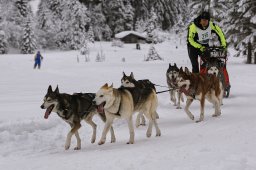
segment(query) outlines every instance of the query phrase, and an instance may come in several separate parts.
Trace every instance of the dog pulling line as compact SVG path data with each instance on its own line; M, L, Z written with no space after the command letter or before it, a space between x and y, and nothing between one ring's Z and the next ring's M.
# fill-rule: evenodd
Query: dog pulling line
M166 86L159 85L155 84L152 85L162 87L168 88L168 90L160 91L156 92L156 94L158 94L166 92L173 90L175 90L175 88L170 88Z

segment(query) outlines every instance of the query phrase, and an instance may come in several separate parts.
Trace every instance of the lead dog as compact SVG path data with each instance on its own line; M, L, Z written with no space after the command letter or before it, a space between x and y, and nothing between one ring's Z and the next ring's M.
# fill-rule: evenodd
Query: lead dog
M141 80L137 80L134 78L133 71L128 77L123 71L123 77L121 79L121 87L129 87L133 88L135 87L141 89L146 88L150 88L154 90L155 92L156 90L156 89L154 85L150 80L146 79ZM144 126L146 125L145 120L145 118L142 113L140 113L137 115L136 122L136 127L139 127L140 125ZM157 115L157 120L159 117L157 113Z
M47 119L52 112L56 112L58 115L60 117L72 127L68 134L66 140L65 147L66 151L70 146L72 136L75 134L77 141L77 146L73 149L77 150L81 149L81 140L79 135L78 130L81 126L81 121L84 120L90 125L92 126L93 130L93 134L91 139L91 143L94 143L96 139L96 124L92 120L93 116L98 113L95 106L92 101L95 97L95 93L75 93L72 95L64 93L59 93L58 85L55 90L56 91L52 91L52 87L50 85L48 88L47 94L45 95L43 105L42 103L41 108L46 110L44 118ZM105 122L106 120L105 114L101 110L99 113L100 118ZM115 137L113 129L111 125L111 142L115 142Z
M176 64L175 62L174 65L169 64L169 66L166 73L167 84L170 89L170 99L174 104L174 106L177 106L176 109L181 109L180 102L180 101L184 102L184 99L182 94L178 89L178 87L176 81L177 78L179 73L179 69ZM176 97L177 95L177 99Z
M194 115L190 112L189 108L191 104L195 99L200 101L200 118L195 122L199 122L203 121L204 117L204 112L205 100L206 98L209 102L213 103L215 110L214 114L211 116L216 117L221 115L220 103L220 99L223 94L222 87L221 88L222 85L217 77L213 75L209 76L191 73L189 72L188 68L185 68L185 73L182 68L180 68L179 75L177 79L177 82L178 86L182 92L186 95L187 99L185 109L185 111L190 118L190 119L194 120Z
M127 120L130 134L129 140L127 144L134 144L134 129L133 125L132 118L134 112L141 112L148 118L149 122L147 133L147 137L150 137L152 132L152 126L154 125L156 129L156 136L160 136L161 134L160 130L156 121L156 109L158 104L157 100L157 96L154 90L150 88L145 88L142 90L135 87L133 88L126 88L124 87L116 89L117 88L113 88L113 85L109 86L106 84L102 86L96 94L96 96L94 100L96 104L100 110L104 109L106 116L106 121L104 129L102 133L102 136L98 144L100 145L105 143L107 133L113 122L114 118L123 118Z

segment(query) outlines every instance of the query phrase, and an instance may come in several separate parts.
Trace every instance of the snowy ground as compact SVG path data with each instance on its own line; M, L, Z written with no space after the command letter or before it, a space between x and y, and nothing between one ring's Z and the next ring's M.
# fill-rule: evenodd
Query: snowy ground
M83 122L83 127L79 130L82 141L82 148L79 152L71 149L75 146L75 137L72 141L72 147L69 151L64 151L64 145L69 126L53 113L46 121L44 117L44 110L39 109L47 89L50 84L55 88L58 84L61 92L71 93L76 92L95 92L105 83L112 83L119 88L123 70L128 74L132 71L137 79L148 79L157 84L166 85L165 74L169 63L175 62L180 66L190 66L185 45L176 49L174 43L166 42L155 47L165 61L145 62L143 60L149 49L149 45L141 45L142 50L135 50L135 44L129 45L125 44L124 48L112 47L110 43L100 43L106 56L106 62L95 62L95 57L100 48L99 42L91 46L90 62L84 62L84 58L80 57L80 62L77 61L78 52L74 51L58 52L59 51L42 52L44 59L41 70L33 70L33 55L8 54L0 56L0 146L0 169L17 170L50 170L91 169L132 170L136 169L191 170L252 170L256 169L256 127L255 123L256 119L255 111L256 95L255 85L256 69L255 65L245 65L241 58L229 58L228 69L232 86L230 98L225 99L222 108L222 115L218 118L211 117L213 110L212 106L207 102L206 107L205 120L200 123L195 123L189 119L183 110L177 110L170 102L168 93L158 94L159 104L158 111L160 118L158 122L162 133L161 137L146 138L146 127L135 128L135 144L131 145L125 144L129 137L128 128L125 121L117 120L114 124L117 139L117 143L111 144L108 136L107 143L101 146L89 143L92 132L92 128ZM98 126L97 133L97 142L104 126L97 116L94 119ZM191 109L195 116L199 118L199 102L194 102ZM157 88L158 92L166 88ZM123 57L127 62L121 62Z

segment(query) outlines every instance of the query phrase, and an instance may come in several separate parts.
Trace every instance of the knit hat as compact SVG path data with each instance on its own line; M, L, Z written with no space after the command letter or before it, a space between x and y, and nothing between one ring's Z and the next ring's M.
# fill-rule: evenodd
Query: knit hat
M200 17L201 19L205 19L210 20L210 13L205 11L201 13Z

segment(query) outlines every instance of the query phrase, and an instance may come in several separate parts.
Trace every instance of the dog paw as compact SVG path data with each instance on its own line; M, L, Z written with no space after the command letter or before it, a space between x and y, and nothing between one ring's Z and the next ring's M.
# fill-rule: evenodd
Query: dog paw
M190 116L190 119L193 120L194 120L194 116Z
M142 126L146 126L146 124L144 123L139 124Z
M148 138L151 137L151 133L147 133L146 135Z
M130 141L125 144L134 144L134 141Z
M75 147L74 150L80 150L82 148L80 147Z
M91 139L91 143L95 143L95 140L97 139Z
M212 117L217 117L219 115L217 114L213 114Z
M114 139L111 139L111 143L115 143L116 141L115 137Z
M177 105L176 109L182 109L182 107L178 106Z
M157 137L161 136L161 132L159 132L156 134L156 138Z
M98 142L98 145L101 145L105 143L105 141L102 141Z
M198 123L202 121L202 119L201 121L200 119L195 122Z
M70 145L65 145L65 150L68 150L70 147Z

